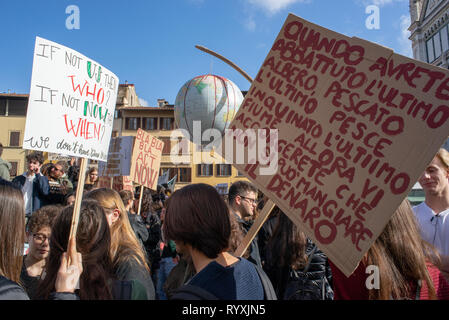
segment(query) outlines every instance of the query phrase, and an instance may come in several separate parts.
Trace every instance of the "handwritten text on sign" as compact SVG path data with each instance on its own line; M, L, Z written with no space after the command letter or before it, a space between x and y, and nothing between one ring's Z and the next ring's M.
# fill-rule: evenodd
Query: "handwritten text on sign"
M25 149L41 150L55 153L106 161L112 129L119 80L116 75L94 61L71 49L53 42L37 37L36 40L30 94L23 145Z
M391 50L363 40L344 36L308 22L290 14L230 126L234 129L254 128L279 129L278 154L279 158L277 174L270 176L259 175L258 164L235 165L285 212L330 258L347 275L351 274L365 253L381 232L391 216L447 136L449 112L449 71L395 54ZM257 142L249 140L246 148Z
M133 182L156 191L157 187L162 151L164 143L160 140L147 133L143 130L139 129L134 144L133 155L131 162L131 167L130 176Z

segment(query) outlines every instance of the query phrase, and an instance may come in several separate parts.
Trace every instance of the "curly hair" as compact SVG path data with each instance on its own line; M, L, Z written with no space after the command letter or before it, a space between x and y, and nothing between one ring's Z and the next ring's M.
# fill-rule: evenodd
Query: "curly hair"
M29 221L27 227L28 232L35 233L42 229L42 228L47 227L52 228L54 222L57 217L61 212L64 206L61 205L49 205L42 207L34 212Z

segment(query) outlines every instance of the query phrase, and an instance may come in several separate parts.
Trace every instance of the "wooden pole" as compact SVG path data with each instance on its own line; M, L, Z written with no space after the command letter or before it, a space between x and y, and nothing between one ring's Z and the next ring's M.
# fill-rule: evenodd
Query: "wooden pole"
M234 63L228 59L217 53L203 46L199 45L195 45L196 48L200 50L210 54L220 59L231 66L232 67L236 70L243 76L251 83L253 82L253 79L244 71Z
M71 227L68 243L69 245L73 240L75 244L73 247L76 251L76 236L79 218L81 202L82 200L85 181L85 174L88 160L86 158L82 158L80 166L80 170L78 179L78 183L77 187L76 196L72 218ZM68 266L71 263L70 258L72 256L70 251L68 253ZM72 246L68 246L67 250L71 250Z
M234 253L235 257L241 257L246 251L250 245L250 244L258 232L269 216L275 205L275 204L272 200L268 200L264 206L261 212L256 219L254 223L244 238L242 242L238 247Z
M144 187L142 184L141 187L139 200L138 211L138 215L140 215L141 209L142 198L143 198Z

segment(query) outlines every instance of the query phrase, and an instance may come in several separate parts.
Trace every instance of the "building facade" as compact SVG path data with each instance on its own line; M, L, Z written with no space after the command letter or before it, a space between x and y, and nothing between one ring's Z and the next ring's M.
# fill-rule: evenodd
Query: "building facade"
M10 173L11 179L18 175L22 174L25 170L25 162L26 150L22 149L22 144L25 127L27 106L29 94L18 94L2 93L0 96L0 141L3 145L3 152L2 159L11 162L11 168Z

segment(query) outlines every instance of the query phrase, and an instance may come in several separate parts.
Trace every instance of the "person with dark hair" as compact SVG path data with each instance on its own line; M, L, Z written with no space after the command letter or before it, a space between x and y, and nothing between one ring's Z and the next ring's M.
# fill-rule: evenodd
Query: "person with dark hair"
M449 299L449 285L439 270L440 258L438 252L433 246L421 238L417 222L408 200L404 199L391 217L383 231L365 255L357 268L348 278L330 261L333 279L333 288L336 300L392 300L411 299L416 300L439 299ZM374 266L378 268L378 273L377 285L367 286L367 278L371 275L365 271L368 266Z
M160 216L155 209L159 209L160 204L159 200L157 203L153 203L153 197L152 193L150 189L144 188L141 205L141 214L148 232L148 238L144 245L148 256L153 283L157 284L157 274L160 267L161 253L162 253L159 245L162 240L161 227L161 221ZM135 203L138 205L138 200L136 199Z
M144 244L148 239L149 235L148 236L148 231L142 219L141 215L136 214L136 212L132 209L134 201L134 195L132 191L128 190L121 190L119 193L121 198L123 202L128 215L129 221L133 230L143 249L145 249Z
M3 180L9 181L11 180L10 176L11 164L7 161L1 158L3 153L3 146L1 142L0 145L0 178L5 179Z
M23 251L25 236L25 227L24 204L23 197L20 190L6 185L0 185L0 242L2 245L0 247L0 300L30 300L23 287L19 285L23 261L21 253ZM64 252L58 261L55 270L55 284L51 293L47 296L52 299L75 299L74 291L77 280L82 271L81 254L77 253L75 248L72 248L71 263L68 267L67 258L67 253Z
M27 171L22 175L15 177L12 182L15 185L22 190L25 206L25 213L27 217L30 217L32 213L48 203L46 198L48 197L50 190L48 179L43 175L41 174L40 169L44 161L42 152L34 152L26 156L27 164Z
M67 172L68 174L69 165L67 161L59 160L55 165L56 167L59 171L59 177L58 182L66 188L67 194L73 192L74 190L73 184L69 178Z
M171 299L192 299L192 295L199 294L204 298L209 299L240 300L264 300L264 286L262 282L262 274L266 277L263 271L259 272L256 266L245 259L233 256L228 250L230 245L231 227L228 207L214 187L204 184L191 184L174 192L167 202L166 212L163 227L163 232L166 238L175 241L178 252L185 254L191 257L196 273L190 280L187 285L180 287Z
M81 300L108 300L115 299L120 300L147 299L145 289L136 281L119 281L114 277L113 265L110 253L111 235L105 212L101 205L96 200L84 200L81 204L78 226L76 236L76 247L82 255L83 267L83 271L80 277L79 285L79 289L74 291ZM50 294L54 289L56 281L57 270L63 251L66 250L68 243L68 236L70 232L74 207L70 206L63 209L54 224L51 236L50 245L51 249L46 270L47 274L41 283L38 288L38 299L47 299Z
M24 256L22 269L20 279L31 300L36 297L36 290L39 283L40 279L44 277L44 273L46 262L50 249L49 242L51 233L51 229L56 218L63 209L62 205L47 205L34 212L28 223L27 230L27 236L29 247L28 253Z
M296 226L277 206L273 210L272 214L277 217L275 227L271 237L268 241L266 248L264 269L271 280L275 289L278 298L284 300L332 300L334 295L332 289L332 273L326 255L301 231Z
M50 189L49 194L47 197L47 203L52 204L64 204L66 194L68 193L66 186L61 183L60 179L63 173L64 173L61 165L50 163L45 173L43 173L47 178L49 183Z
M235 182L230 186L228 194L229 209L236 218L244 234L248 232L252 225L254 220L253 219L257 205L258 190L249 182L243 180ZM260 267L262 267L257 234L252 241L249 248L250 255L248 260L256 264Z
M80 167L77 165L74 164L70 166L67 173L68 179L72 182L73 188L73 190L76 190L77 188L79 176Z

